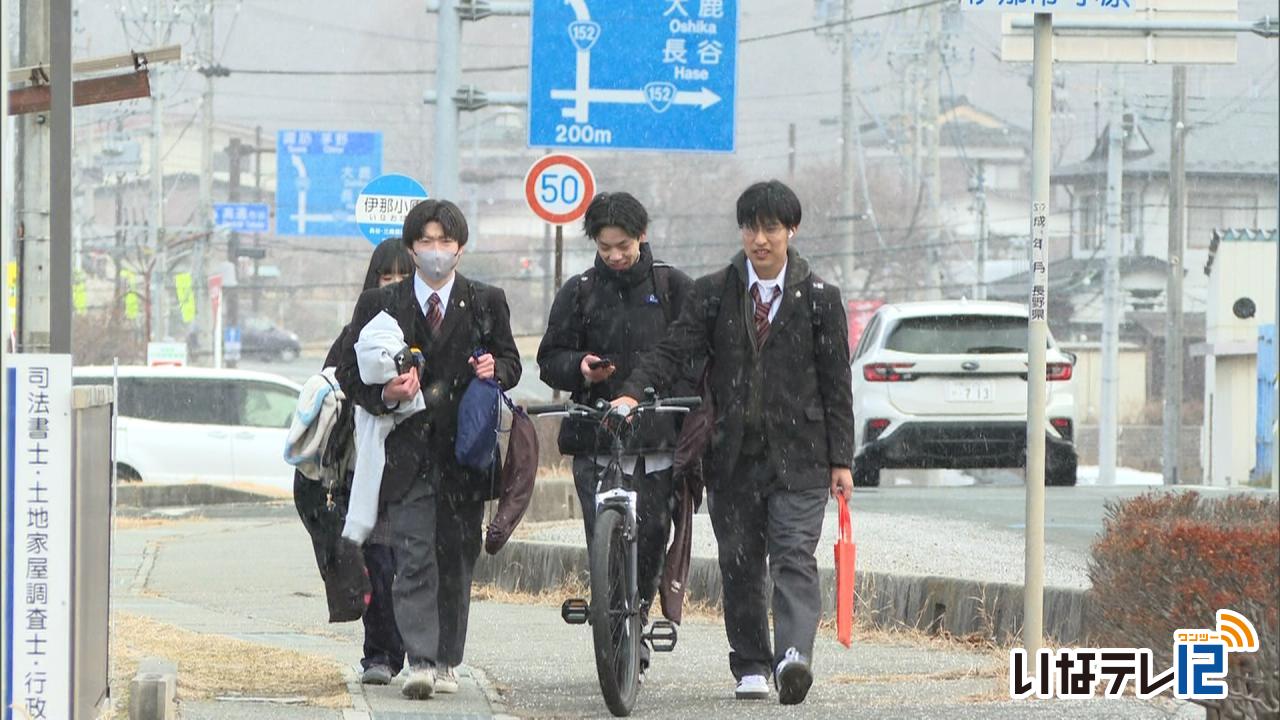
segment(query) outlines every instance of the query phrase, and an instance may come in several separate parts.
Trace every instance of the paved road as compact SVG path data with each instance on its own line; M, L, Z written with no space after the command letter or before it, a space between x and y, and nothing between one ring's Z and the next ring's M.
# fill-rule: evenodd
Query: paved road
M996 530L1023 532L1025 520L1025 492L1020 478L1012 472L993 471L981 475L992 480L992 484L961 487L929 487L905 486L859 489L856 493L854 505L858 511L895 515L909 515L951 520L961 520ZM1047 543L1086 552L1102 528L1106 503L1138 495L1151 489L1139 486L1079 486L1067 488L1055 487L1046 488L1045 518ZM1265 490L1195 487L1191 489L1213 496L1229 493L1275 493Z
M325 623L323 596L304 531L293 517L278 515L189 521L120 532L115 544L114 603L118 610L146 615L198 632L223 634L267 646L283 647L352 664L358 659L359 625ZM214 720L254 716L286 720L395 719L448 716L463 717L597 718L606 716L595 682L589 631L563 625L554 606L477 602L474 612L463 694L416 705L399 698L395 687L372 689L353 686L351 714L332 709L247 707L241 703L197 702L184 704L184 717ZM839 647L830 635L822 635L815 655L819 679L807 704L786 711L793 718L1167 718L1166 708L1134 701L1012 703L1000 700L999 654L898 636L859 634L851 651ZM686 621L676 653L658 657L635 716L653 718L708 718L775 717L780 711L775 703L735 703L726 666L727 645L720 622L708 618ZM1174 708L1180 717L1197 717L1193 708Z

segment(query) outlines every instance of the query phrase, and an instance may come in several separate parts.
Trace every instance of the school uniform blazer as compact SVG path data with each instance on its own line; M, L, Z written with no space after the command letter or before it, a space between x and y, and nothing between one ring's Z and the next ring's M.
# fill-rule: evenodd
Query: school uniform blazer
M789 248L784 291L766 342L760 352L763 418L769 451L781 487L792 491L830 486L830 469L851 466L853 458L853 419L846 317L838 288L813 276L806 261ZM732 489L736 481L732 474L742 448L755 358L754 329L747 311L746 256L740 252L726 269L695 280L693 291L665 340L631 373L622 393L639 399L648 385L662 394L678 377L686 359L708 357L711 367L708 383L715 410L714 432L703 461L708 485L714 490Z
M343 335L337 376L345 394L375 416L389 411L381 396L383 385L366 385L360 379L354 348L360 329L382 310L397 320L408 345L422 349L427 366L420 380L426 409L401 423L387 438L385 466L380 499L383 504L400 499L414 482L439 481L433 489L459 500L489 499L496 496L496 474L471 470L458 465L454 456L458 408L462 396L475 374L467 360L481 347L496 358L495 378L505 391L517 385L521 374L520 357L511 332L509 308L503 290L457 275L438 338L433 339L415 295L413 275L396 284L366 291L358 299L349 331ZM428 473L429 468L439 468L440 473Z

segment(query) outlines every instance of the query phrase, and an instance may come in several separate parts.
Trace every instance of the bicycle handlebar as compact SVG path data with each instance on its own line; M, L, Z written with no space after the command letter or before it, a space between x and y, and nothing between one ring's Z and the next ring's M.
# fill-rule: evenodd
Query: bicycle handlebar
M525 407L525 412L531 416L555 415L559 414L572 415L576 414L591 417L604 417L610 414L625 416L627 412L620 412L612 407L598 408L569 401L555 404L530 405ZM640 402L632 412L687 412L700 406L702 402L701 397L692 396L688 397L660 398L650 401Z
M546 415L558 413L567 413L575 404L567 401L566 403L538 405L529 405L524 407L526 413L531 416L538 415Z

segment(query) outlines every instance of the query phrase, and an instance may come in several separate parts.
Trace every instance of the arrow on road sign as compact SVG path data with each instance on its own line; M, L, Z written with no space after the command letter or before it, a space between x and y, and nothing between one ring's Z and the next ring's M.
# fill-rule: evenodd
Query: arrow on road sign
M593 88L582 90L551 90L551 98L558 100L572 100L590 103L636 104L648 104L658 113L665 111L671 104L697 106L704 110L721 101L720 96L705 87L696 92L686 91L675 92L672 100L661 99L659 93L650 98L645 90L617 90ZM645 88L675 88L671 83L651 83ZM563 113L566 117L574 115L574 108L564 108Z

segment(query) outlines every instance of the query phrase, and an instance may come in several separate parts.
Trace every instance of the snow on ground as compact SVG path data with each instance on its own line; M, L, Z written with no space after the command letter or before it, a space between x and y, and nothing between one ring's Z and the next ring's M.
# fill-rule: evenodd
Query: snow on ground
M1146 472L1117 466L1115 476L1115 485L1140 486L1158 486L1163 485L1163 478L1160 473ZM1077 473L1077 484L1081 486L1095 486L1099 484L1099 468L1095 466L1080 466Z

